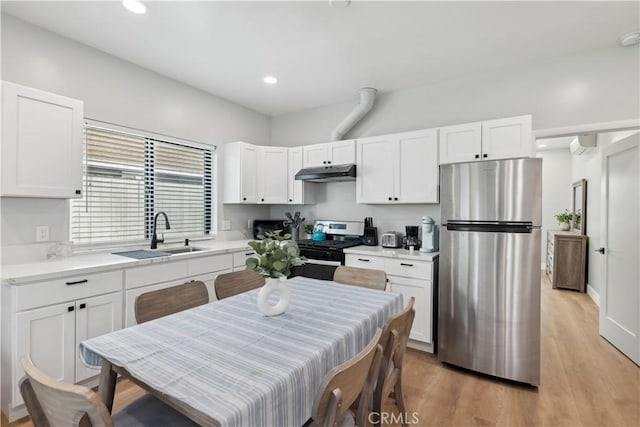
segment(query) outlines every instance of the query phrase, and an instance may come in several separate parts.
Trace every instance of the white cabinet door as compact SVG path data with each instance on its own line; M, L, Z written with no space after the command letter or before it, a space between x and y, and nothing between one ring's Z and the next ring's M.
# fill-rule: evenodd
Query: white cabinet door
M414 340L428 343L432 343L432 309L431 305L432 295L432 287L430 281L405 278L393 276L388 276L390 284L390 291L403 294L403 300L405 305L408 303L411 297L415 297L415 302L414 306L415 312L415 316L410 335L410 338Z
M304 203L303 198L303 181L295 180L295 175L303 166L303 151L302 147L294 147L288 149L288 189L287 202L293 204L300 204Z
M474 161L479 160L482 152L482 122L476 122L467 124L444 127L439 129L440 164Z
M396 142L393 136L386 136L386 137L362 139L357 141L357 180L356 203L393 203L394 195L394 182L396 174L397 163L395 154L396 150Z
M20 360L23 355L30 354L35 365L46 374L60 381L68 383L74 383L75 375L74 369L75 363L75 302L61 304L17 313L16 318L17 346L15 350L14 365L13 398L12 403L14 407L23 403L17 382L25 375Z
M241 159L241 203L258 203L259 184L258 181L259 172L258 168L259 162L259 147L249 144L242 144L240 157Z
M303 166L306 168L310 167L314 167L326 165L328 155L327 152L327 144L318 144L303 146Z
M79 344L83 341L118 330L122 328L122 291L110 294L94 297L76 301L76 332L75 349L76 353L75 370L75 382L80 382L94 376L99 375L100 371L87 368L82 362L79 356Z
M438 158L438 133L436 129L400 134L397 147L399 164L397 178L395 182L394 200L397 196L399 203L439 203L438 190L439 177Z
M281 147L270 147L260 147L259 174L259 203L272 204L283 204L287 203L288 187L288 152L287 148Z
M83 105L81 101L6 82L2 82L2 196L14 196L60 198L68 198L81 197L82 181L82 149Z
M521 116L482 122L482 158L488 160L525 157L534 157L534 148L532 138L532 115Z
M348 164L352 164L356 162L356 155L355 140L345 140L347 141L332 142L328 143L327 154L328 158L327 159L328 163L333 165Z

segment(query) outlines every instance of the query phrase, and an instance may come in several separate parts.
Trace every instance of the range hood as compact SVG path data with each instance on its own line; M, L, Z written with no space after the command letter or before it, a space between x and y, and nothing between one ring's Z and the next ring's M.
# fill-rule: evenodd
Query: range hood
M295 176L295 179L310 182L326 182L349 181L355 180L356 176L356 164L343 164L341 165L335 165L304 168L299 171Z

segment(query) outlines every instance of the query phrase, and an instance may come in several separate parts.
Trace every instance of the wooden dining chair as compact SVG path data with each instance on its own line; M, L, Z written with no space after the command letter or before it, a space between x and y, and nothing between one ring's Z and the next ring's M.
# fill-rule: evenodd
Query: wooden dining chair
M33 363L29 355L24 355L21 360L26 376L20 381L20 390L34 427L83 427L87 426L100 427L122 426L127 427L157 426L161 425L172 426L196 426L198 425L148 393L132 402L112 416L96 392L85 386L70 384L58 381L39 370Z
M379 343L382 331L378 329L375 335L368 345L359 353L351 359L335 367L325 375L322 385L313 405L311 426L333 427L338 426L355 425L362 427L366 426L366 421L379 368L382 352L382 348ZM358 398L356 415L354 416L350 408Z
M339 283L381 290L385 290L387 281L386 273L380 270L345 266L340 266L335 270L333 280Z
M137 323L142 323L182 311L209 303L209 295L205 284L201 281L193 281L184 284L171 287L143 293L136 298L134 310Z
M264 286L265 282L265 277L252 270L244 270L240 271L218 275L215 281L214 286L217 299L220 300Z
M403 360L407 345L415 314L414 304L415 298L411 297L410 301L403 310L390 318L387 322L382 332L379 344L383 347L383 354L381 360L379 372L373 399L373 412L381 415L383 402L393 392L397 406L401 414L407 414L402 387L402 378ZM406 417L403 417L403 426L406 426Z

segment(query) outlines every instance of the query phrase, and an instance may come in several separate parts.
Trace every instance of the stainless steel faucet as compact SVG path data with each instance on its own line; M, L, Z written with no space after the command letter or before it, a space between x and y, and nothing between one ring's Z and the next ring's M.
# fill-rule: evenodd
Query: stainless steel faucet
M156 227L157 229L157 222L159 215L163 215L165 219L165 227L166 231L171 229L168 217L166 213L162 211L160 211L155 215L153 225L153 232L150 249L157 249L157 243L164 243L164 238L160 239L157 238Z

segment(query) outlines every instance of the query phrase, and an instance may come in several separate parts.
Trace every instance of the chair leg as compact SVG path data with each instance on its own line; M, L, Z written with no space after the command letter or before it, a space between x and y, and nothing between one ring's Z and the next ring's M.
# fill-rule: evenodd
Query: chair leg
M407 419L406 407L403 394L402 387L402 383L401 376L399 376L395 385L394 390L395 394L395 398L397 405L402 417L402 423L403 427L407 427L406 419Z

